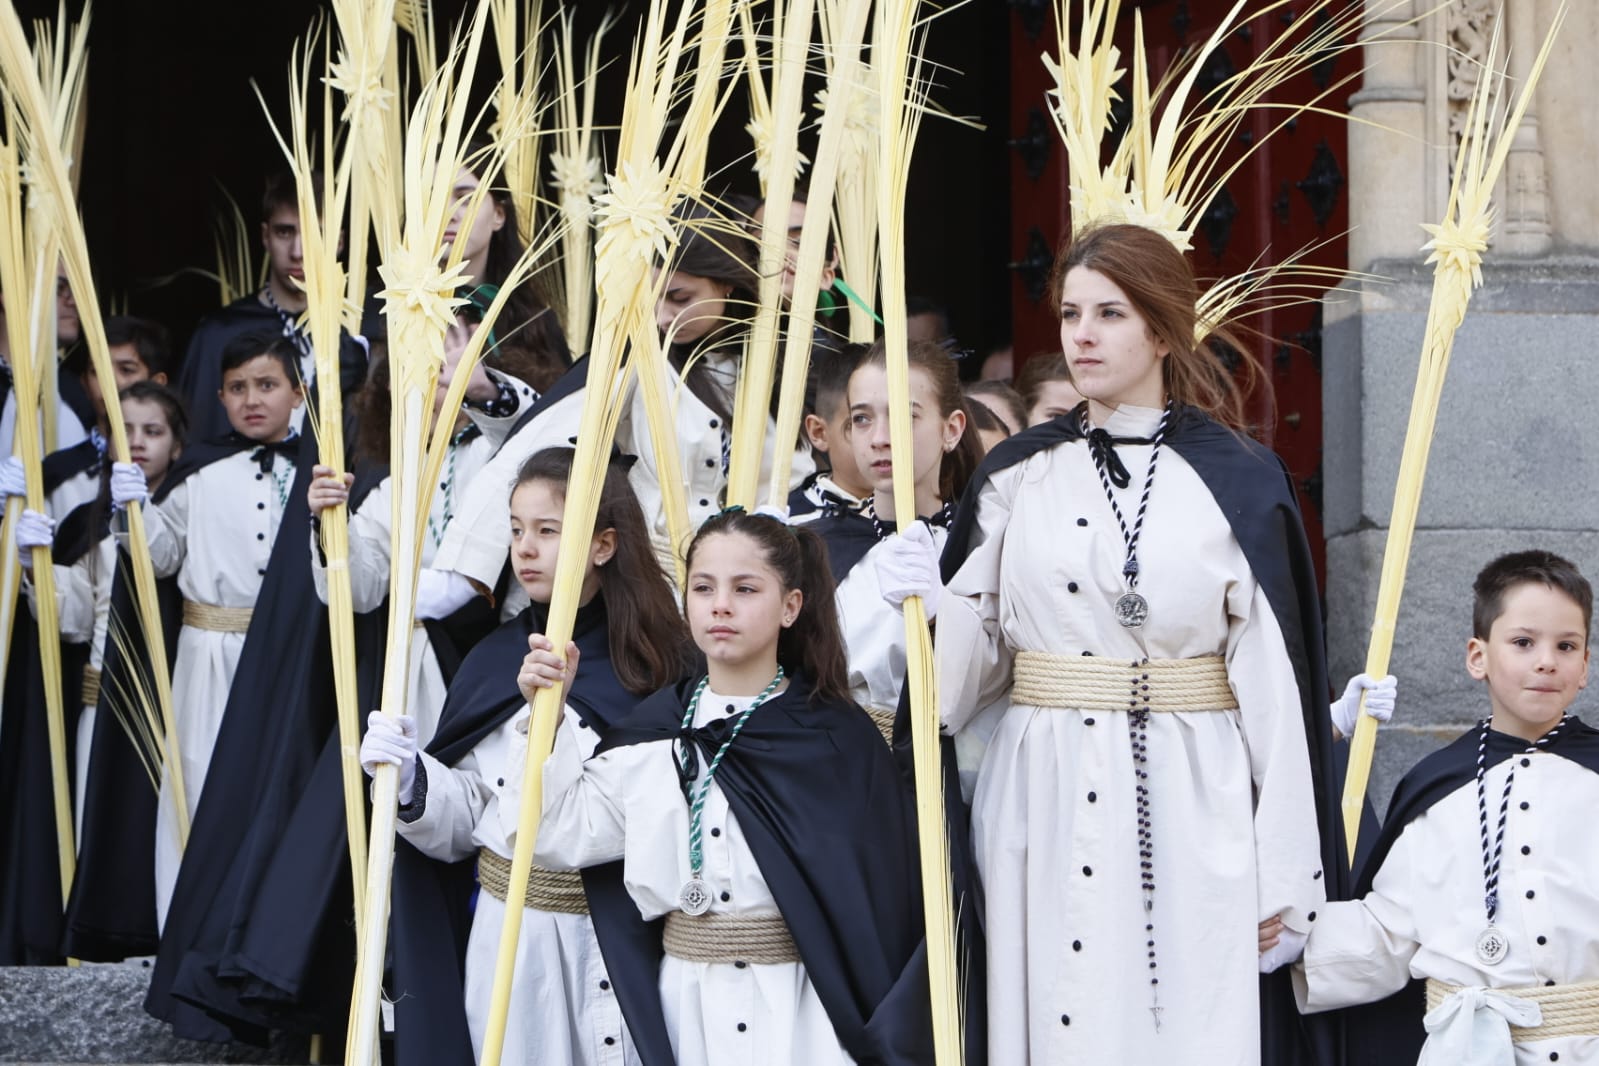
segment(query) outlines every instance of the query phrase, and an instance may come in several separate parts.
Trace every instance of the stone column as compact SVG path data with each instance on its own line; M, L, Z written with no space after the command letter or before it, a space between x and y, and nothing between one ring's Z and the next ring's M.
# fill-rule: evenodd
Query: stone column
M1599 585L1599 328L1599 258L1594 257L1599 180L1573 181L1567 150L1588 150L1599 126L1599 103L1587 89L1599 43L1599 16L1585 9L1569 21L1537 95L1537 110L1554 121L1519 132L1484 279L1457 339L1440 408L1392 659L1401 690L1395 722L1380 733L1371 794L1381 814L1397 778L1422 755L1452 738L1488 712L1486 693L1464 671L1464 648L1470 633L1472 579L1483 564L1502 552L1539 546L1566 555ZM1431 289L1431 268L1423 266L1421 223L1440 220L1454 145L1449 119L1468 67L1450 63L1443 42L1479 60L1487 53L1482 0L1458 0L1411 31L1413 44L1371 43L1365 88L1351 99L1351 114L1397 128L1404 136L1352 122L1350 129L1351 268L1385 276L1383 281L1351 283L1328 294L1323 342L1324 456L1329 651L1335 683L1362 669ZM1515 69L1525 70L1544 36L1553 4L1515 0L1509 34ZM1371 21L1368 38L1412 15L1405 9ZM1559 181L1544 181L1544 164L1555 159ZM1388 0L1367 0L1370 11L1388 9ZM1576 711L1595 706L1585 694Z

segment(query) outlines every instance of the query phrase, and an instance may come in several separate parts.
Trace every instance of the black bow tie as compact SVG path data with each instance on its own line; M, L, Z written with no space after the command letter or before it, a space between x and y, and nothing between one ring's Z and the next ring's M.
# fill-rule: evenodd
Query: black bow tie
M1118 488L1126 488L1130 483L1130 475L1114 448L1115 443L1132 443L1128 439L1114 437L1104 429L1094 428L1087 433L1087 440L1090 453L1096 464L1103 469L1111 482Z
M295 434L278 441L257 444L256 449L251 455L251 459L258 463L262 473L272 473L275 456L281 455L291 464L295 463L301 444L299 436Z

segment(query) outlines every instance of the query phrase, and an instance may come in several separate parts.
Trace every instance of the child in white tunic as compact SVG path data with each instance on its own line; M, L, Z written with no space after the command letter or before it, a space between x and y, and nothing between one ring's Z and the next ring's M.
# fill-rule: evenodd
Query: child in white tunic
M529 387L480 363L474 367L466 404L457 415L437 490L433 493L422 546L422 567L431 566L460 496L504 440L523 406L532 402ZM349 515L349 569L353 611L364 614L378 609L388 598L392 518L391 479L385 476ZM419 624L414 630L407 704L418 724L420 745L432 740L445 699L446 684L427 629ZM354 474L339 475L329 467L316 465L306 498L313 518L311 537L312 574L318 597L327 602L327 569L318 529L322 510L347 503ZM379 463L387 460L388 373L386 363L375 369L361 405L363 419L359 435L363 452ZM439 413L455 371L478 323L460 314L445 337L444 360L434 394L435 416ZM505 409L485 410L481 402L503 392L510 399ZM418 622L440 616L418 612Z
M1478 575L1467 673L1487 686L1491 715L1448 747L1422 760L1400 784L1356 900L1324 905L1293 974L1301 1008L1310 1013L1369 1002L1397 993L1415 979L1426 980L1426 1015L1417 1008L1403 1033L1383 1032L1386 1062L1413 1063L1425 1027L1420 1061L1428 1066L1497 1066L1599 1062L1599 844L1591 828L1599 802L1599 733L1568 713L1587 680L1592 588L1571 563L1546 551L1526 551L1500 557Z
M557 563L572 449L546 449L525 461L511 496L512 566L532 605L473 650L455 680L439 740L445 759L418 749L413 723L373 714L361 752L364 767L390 761L402 767L399 835L429 858L448 864L478 855L481 882L465 956L464 995L467 1020L475 1055L482 1051L505 907L505 881L515 844L532 700L549 683L541 665L558 661L543 631ZM587 647L557 735L587 753L640 697L679 675L687 646L666 579L655 560L641 512L619 464L607 473L588 557L574 648ZM616 1066L639 1061L623 1026L621 1011L604 966L578 878L537 871L521 927L503 1061L532 1065L545 1062ZM397 1030L402 1045L431 1039L402 1015ZM395 920L435 921L437 916L403 914ZM516 671L514 654L526 654L522 670ZM425 1013L449 1008L422 1002ZM402 983L403 995L423 994Z
M105 521L109 512L109 498L79 505L90 528L91 546L70 565L54 565L61 640L88 645L89 661L83 676L81 709L76 724L74 795L75 839L81 848L83 807L108 629L110 601L117 560L117 546ZM181 454L187 423L180 399L163 385L140 380L121 391L121 408L127 431L131 460L141 468L152 491L158 491L171 465ZM24 511L18 525L17 544L25 575L24 587L31 605L37 592L31 579L32 545L52 546L57 524L38 512Z
M534 858L557 870L620 861L633 920L664 919L664 955L646 971L660 997L653 1010L628 1017L640 1045L658 1027L677 1062L722 1066L912 1061L877 1033L889 986L905 972L920 933L908 797L886 748L844 693L843 662L822 545L815 536L767 517L731 511L711 519L689 548L685 599L691 635L706 657L708 674L652 696L587 762L574 737L558 739L544 776L544 812ZM856 951L878 963L840 980L836 963ZM925 974L903 1003L925 1002ZM607 947L611 973L620 979L625 970ZM830 909L834 898L849 898L848 908ZM781 774L784 759L803 763ZM783 829L785 814L802 823ZM818 907L829 924L814 924Z
M184 619L173 667L172 691L187 811L191 821L198 805L230 689L294 475L294 441L290 439L290 417L304 402L296 374L299 351L282 336L244 333L230 342L223 351L221 400L234 432L218 443L221 455L178 481L161 501L144 509L150 553L157 577L176 574L184 599ZM163 927L181 857L170 775L163 775L156 839L157 918ZM114 506L149 498L146 477L136 464L114 464L110 487Z

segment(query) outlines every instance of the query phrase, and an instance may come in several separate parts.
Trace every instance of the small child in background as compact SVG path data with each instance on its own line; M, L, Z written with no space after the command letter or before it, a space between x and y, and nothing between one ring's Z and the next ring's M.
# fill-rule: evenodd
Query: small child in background
M1023 401L1028 426L1040 425L1069 412L1084 400L1072 383L1065 356L1059 352L1034 356L1025 363L1015 381L1015 390Z
M872 494L871 484L856 462L849 438L850 414L846 395L849 378L868 347L864 345L849 344L837 351L818 348L813 353L810 371L810 391L803 428L819 467L789 494L789 515L796 517L831 509L858 513Z

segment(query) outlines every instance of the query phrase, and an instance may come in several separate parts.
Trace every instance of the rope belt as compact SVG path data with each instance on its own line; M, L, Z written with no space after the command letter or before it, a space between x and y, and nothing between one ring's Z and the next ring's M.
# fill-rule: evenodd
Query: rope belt
M1178 659L1132 660L1093 656L1073 656L1039 652L1018 652L1014 661L1012 703L1042 707L1103 711L1124 711L1141 707L1156 712L1235 710L1239 706L1228 682L1225 660L1219 656Z
M892 744L893 738L893 732L896 715L896 709L870 706L865 708L868 715L888 743Z
M525 907L548 912L585 915L589 913L581 876L575 872L545 870L534 864L530 869L524 900ZM479 853L478 876L481 887L494 898L503 902L507 900L512 864L510 860L484 847Z
M99 701L101 682L101 671L90 666L85 666L83 671L81 685L81 701L84 706L97 706Z
M184 599L182 607L182 624L193 628L226 633L244 633L248 631L253 612L253 608L231 608L200 603Z
M1508 988L1494 990L1518 999L1536 1002L1542 1011L1542 1024L1534 1028L1510 1027L1512 1039L1519 1042L1578 1036L1599 1036L1599 981L1560 985ZM1462 987L1429 978L1426 982L1427 1010L1431 1012Z
M712 913L694 918L677 910L666 914L663 943L666 954L687 961L705 963L730 963L775 964L800 962L800 956L784 919L778 914L749 916Z

